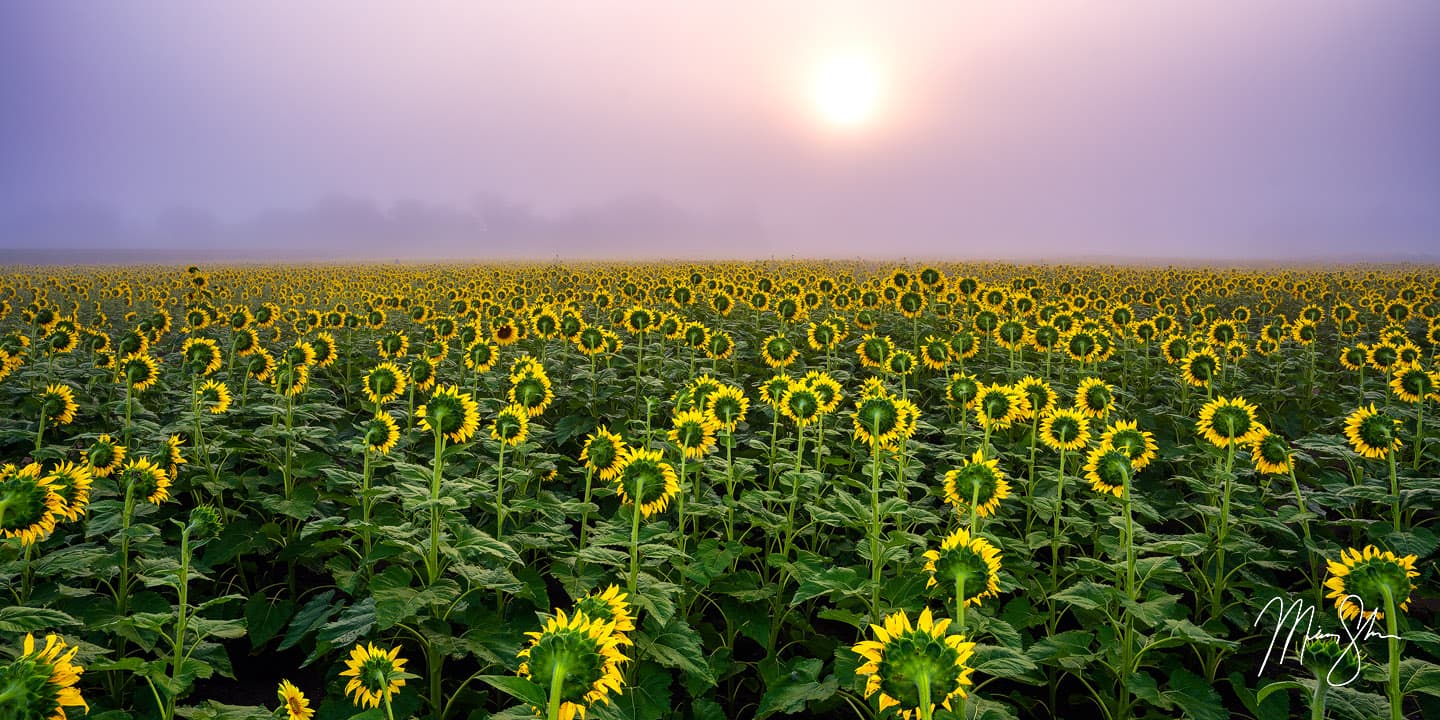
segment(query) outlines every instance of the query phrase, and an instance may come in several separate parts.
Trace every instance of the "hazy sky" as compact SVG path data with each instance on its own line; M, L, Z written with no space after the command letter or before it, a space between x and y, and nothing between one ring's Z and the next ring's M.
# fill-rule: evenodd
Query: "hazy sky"
M1412 255L1440 250L1440 2L1404 0L877 2L113 2L0 2L0 247L166 246L352 249L361 254L746 254L963 256L1078 255L1264 257L1338 254ZM852 128L827 123L812 100L818 72L836 55L861 59L879 80L873 117Z

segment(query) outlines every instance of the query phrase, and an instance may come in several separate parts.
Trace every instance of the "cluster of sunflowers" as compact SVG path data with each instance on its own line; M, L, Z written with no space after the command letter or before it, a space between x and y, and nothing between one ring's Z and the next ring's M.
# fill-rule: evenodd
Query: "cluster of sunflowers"
M61 718L81 707L80 661L103 663L90 700L171 719L202 678L187 663L225 654L213 640L249 633L259 653L273 640L333 659L332 693L363 709L446 718L469 705L500 708L469 689L476 678L545 717L654 716L629 690L688 692L710 712L828 712L870 700L905 717L1054 714L1066 698L1089 698L1110 717L1188 712L1196 676L1213 685L1247 629L1236 620L1251 594L1273 586L1315 590L1344 620L1387 623L1391 717L1430 691L1399 684L1402 626L1433 546L1433 447L1426 442L1428 404L1439 401L1440 275L1425 267L1253 271L964 264L915 267L796 262L782 263L51 269L0 274L0 583L27 614L20 632L60 629L81 596L113 598L117 614L82 630L83 643L28 635L0 676L0 716ZM201 559L260 602L229 610L219 581L196 574L200 603L188 601L191 546L157 566L187 516L210 507L232 530ZM290 720L312 718L309 698L287 679L277 693ZM737 601L770 605L763 629L741 623ZM335 609L302 604L305 583L333 589ZM53 578L86 563L96 567L83 591ZM740 639L761 644L764 661L735 660ZM445 663L481 665L472 678L453 682ZM1289 575L1267 542L1310 568ZM157 585L177 591L169 616L157 609ZM720 681L731 694L763 697L718 708ZM1310 657L1355 659L1320 642ZM1323 708L1325 682L1316 673L1310 703ZM1304 538L1262 522L1277 512ZM483 638L489 625L514 631L501 642ZM423 675L408 674L404 654L419 654ZM479 593L494 593L494 613L480 615ZM1035 701L1023 686L1044 684L1052 696ZM1255 687L1234 691L1259 714ZM1158 652L1188 642L1192 659ZM1066 493L1079 477L1094 493Z

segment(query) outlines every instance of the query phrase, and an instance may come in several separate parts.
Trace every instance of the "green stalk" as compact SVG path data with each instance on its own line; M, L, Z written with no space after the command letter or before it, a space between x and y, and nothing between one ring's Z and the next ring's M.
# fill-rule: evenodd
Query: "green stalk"
M553 668L547 703L547 720L560 720L561 692L566 675L565 664L557 661Z
M1325 716L1325 710L1326 698L1329 685L1326 675L1321 674L1317 674L1316 681L1316 685L1311 700L1311 720L1324 720Z
M1398 482L1396 464L1396 451L1392 448L1387 454L1391 489L1392 503L1392 518L1394 531L1399 533L1401 524L1401 509L1400 498L1398 490Z
M443 456L445 437L440 430L443 420L436 416L434 436L434 465L430 490L431 513L430 532L430 541L426 562L429 584L433 585L438 579L440 573L438 553L440 517L439 500L443 470Z
M42 402L40 412L39 425L37 430L34 449L38 452L42 446L42 440L45 428L46 416L46 412L45 403Z
M1386 604L1385 615L1387 629L1388 661L1388 673L1387 692L1390 704L1391 720L1403 720L1403 695L1401 691L1399 678L1400 662L1400 643L1397 626L1398 625L1397 610L1392 591L1388 585L1381 585Z
M627 586L628 597L634 599L638 577L638 547L641 512L641 506L644 495L644 480L642 476L636 478L636 492L632 500L632 520L630 550L630 571Z
M879 610L881 565L879 557L881 527L879 509L880 477L880 448L877 419L872 437L871 509L871 513L869 533L871 569L871 616L873 624L880 622Z
M506 512L503 500L503 481L504 473L505 441L501 440L499 450L495 500L496 506L496 533L495 538L499 541L503 536L503 528Z
M579 552L582 554L586 546L589 512L588 508L582 512L579 543ZM587 463L585 477L584 503L588 506L591 501L592 495L593 472Z
M1063 504L1063 494L1065 475L1066 450L1062 447L1059 451L1059 460L1057 478L1056 503L1053 519L1053 528L1051 542L1052 555L1051 572L1051 592L1058 590L1059 545Z
M188 524L181 532L180 565L177 581L178 595L176 632L173 641L173 657L171 671L171 683L173 692L164 711L166 718L173 718L180 693L180 671L184 661L185 637L187 630L188 586L188 573L190 564L189 527Z
M928 669L921 671L915 679L915 683L919 697L919 703L918 707L921 720L932 720L933 712L929 672ZM960 717L964 718L964 700L961 699Z
M1425 397L1422 393L1421 399L1417 406L1417 434L1413 456L1413 469L1418 471L1420 465L1422 454L1422 448L1424 441L1424 413Z

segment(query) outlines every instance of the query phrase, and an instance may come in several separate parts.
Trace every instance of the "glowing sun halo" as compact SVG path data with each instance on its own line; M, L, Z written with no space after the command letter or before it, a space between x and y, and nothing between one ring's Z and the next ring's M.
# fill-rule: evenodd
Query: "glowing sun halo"
M838 127L857 127L865 124L873 118L876 113L880 96L880 80L878 71L873 63L863 57L846 56L829 58L820 68L814 82L813 95L817 110L825 121Z

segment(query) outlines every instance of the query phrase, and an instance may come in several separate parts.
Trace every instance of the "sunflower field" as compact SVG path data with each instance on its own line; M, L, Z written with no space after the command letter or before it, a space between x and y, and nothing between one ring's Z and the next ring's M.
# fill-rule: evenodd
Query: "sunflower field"
M1440 468L1440 269L1412 266L1284 269L773 262L727 263L12 268L0 270L0 719L243 719L726 718L1405 718L1440 717L1440 643L1436 570Z

